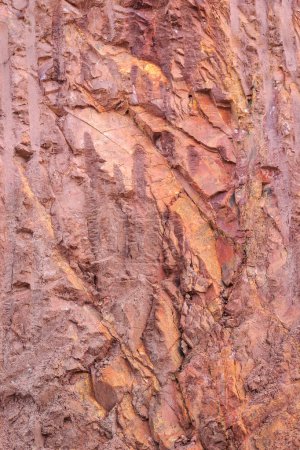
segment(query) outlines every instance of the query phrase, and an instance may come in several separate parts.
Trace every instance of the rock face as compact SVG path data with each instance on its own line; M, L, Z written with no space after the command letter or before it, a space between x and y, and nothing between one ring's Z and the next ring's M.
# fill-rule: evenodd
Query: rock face
M9 0L0 3L1 174L0 189L1 304L0 319L1 414L0 443L1 450L59 449L64 450L150 450L300 449L300 309L299 305L300 147L300 5L294 0Z

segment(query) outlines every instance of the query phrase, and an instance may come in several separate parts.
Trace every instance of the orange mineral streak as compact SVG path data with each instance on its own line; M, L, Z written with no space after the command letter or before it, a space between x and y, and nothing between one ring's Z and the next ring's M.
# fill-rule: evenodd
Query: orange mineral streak
M289 0L94 0L13 0L0 5L0 251L3 256L0 262L0 449L141 450L295 450L300 448L299 264L300 110L299 66L300 6Z

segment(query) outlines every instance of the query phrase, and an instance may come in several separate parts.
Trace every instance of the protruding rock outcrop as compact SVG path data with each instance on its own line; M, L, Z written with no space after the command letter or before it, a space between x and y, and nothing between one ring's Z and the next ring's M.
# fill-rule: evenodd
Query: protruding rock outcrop
M13 0L0 4L0 147L1 151L0 210L1 288L0 333L0 448L4 450L60 449L65 450L151 450L300 449L299 268L299 165L300 128L299 57L300 10L295 1L239 0Z

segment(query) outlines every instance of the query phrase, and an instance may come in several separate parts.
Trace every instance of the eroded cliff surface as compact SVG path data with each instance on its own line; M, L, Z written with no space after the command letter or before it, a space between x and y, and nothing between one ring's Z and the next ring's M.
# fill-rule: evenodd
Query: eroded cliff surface
M1 249L1 449L6 450L48 449L127 450L300 449L299 268L299 195L300 97L299 84L300 6L293 0L13 0L0 3L1 157L0 245Z

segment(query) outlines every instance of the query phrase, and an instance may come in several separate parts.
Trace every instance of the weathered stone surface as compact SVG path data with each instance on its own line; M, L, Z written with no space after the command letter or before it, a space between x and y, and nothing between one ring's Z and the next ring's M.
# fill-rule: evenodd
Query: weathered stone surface
M299 263L300 113L299 55L300 6L293 0L11 0L0 3L0 249L3 256L0 265L0 446L1 450L59 449L64 450L142 450L300 449Z

